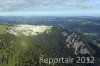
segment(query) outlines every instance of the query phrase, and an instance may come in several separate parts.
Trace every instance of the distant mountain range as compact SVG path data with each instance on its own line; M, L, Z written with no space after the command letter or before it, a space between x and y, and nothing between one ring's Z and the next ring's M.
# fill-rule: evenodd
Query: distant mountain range
M99 20L100 17L90 17L86 16L82 17L79 16L75 17L56 17L50 16L52 17L48 16L39 16L41 17L37 16L38 17L30 16L0 16L0 23L34 23L32 24L39 22L40 23L51 22L51 23L54 22L66 22L64 21L69 22L71 22L69 20L73 21L74 23L78 21L79 20L90 20L91 21L92 20L99 21L100 19ZM43 21L44 22L42 22L42 21Z

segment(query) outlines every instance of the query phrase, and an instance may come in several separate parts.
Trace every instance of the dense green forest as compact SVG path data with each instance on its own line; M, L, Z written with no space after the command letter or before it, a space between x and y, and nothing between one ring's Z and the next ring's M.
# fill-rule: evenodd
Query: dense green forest
M1 28L2 26L2 29L0 29L0 66L81 66L79 65L83 66L87 66L87 64L60 64L62 63L58 64L60 63L54 65L50 64L52 65L41 63L39 63L39 57L44 56L42 57L51 58L67 57L75 57L74 53L74 49L66 48L66 44L65 39L61 33L61 32L63 28L61 27L56 27L58 26L53 27L49 33L44 32L41 34L36 35L32 36L17 36L10 34L6 32L8 25L0 25ZM96 66L99 64L100 60L98 60L98 62ZM96 65L94 64L90 65L92 64L89 65L94 66ZM98 58L97 56L96 58Z

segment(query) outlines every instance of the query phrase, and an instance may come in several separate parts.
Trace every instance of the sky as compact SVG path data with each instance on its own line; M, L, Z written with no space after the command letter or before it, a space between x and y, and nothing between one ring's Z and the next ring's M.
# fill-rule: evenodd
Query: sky
M51 15L56 16L100 16L100 11L99 13L100 9L100 0L0 0L0 15L3 16L19 16L36 15L34 16L38 15L38 16L40 15L43 16L41 15L46 16L53 16Z

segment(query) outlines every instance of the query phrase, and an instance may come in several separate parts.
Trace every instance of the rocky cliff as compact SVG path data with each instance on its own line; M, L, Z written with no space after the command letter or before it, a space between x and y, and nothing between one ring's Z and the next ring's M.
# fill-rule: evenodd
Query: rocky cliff
M62 33L66 40L66 46L69 48L74 48L75 52L75 54L90 54L89 50L86 48L85 44L81 39L81 37L73 32L70 32L65 30L63 31L62 32Z

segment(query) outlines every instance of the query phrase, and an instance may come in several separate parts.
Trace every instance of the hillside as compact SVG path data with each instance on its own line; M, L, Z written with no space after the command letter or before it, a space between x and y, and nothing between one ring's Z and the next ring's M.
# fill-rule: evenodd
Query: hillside
M46 63L39 63L39 57L50 58L68 57L85 56L83 55L91 56L96 53L95 50L88 45L88 42L84 41L86 40L80 37L82 36L75 34L77 33L71 32L61 27L57 26L40 25L4 25L1 26L2 28L3 26L6 28L0 29L1 34L0 32L0 65L3 66L64 66L69 65L78 66L81 64L64 64L60 63L54 64L50 64L50 65ZM83 65L85 66L85 64Z

